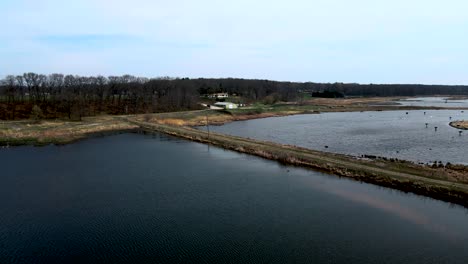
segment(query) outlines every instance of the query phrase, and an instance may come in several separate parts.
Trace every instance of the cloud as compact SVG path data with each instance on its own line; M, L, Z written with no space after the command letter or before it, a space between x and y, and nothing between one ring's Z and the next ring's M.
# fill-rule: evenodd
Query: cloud
M0 72L40 70L44 72L57 68L42 62L40 67L28 68L38 63L24 63L26 59L36 60L48 57L63 58L93 57L103 65L98 69L108 72L127 72L154 75L224 77L230 76L279 79L297 81L335 81L375 83L391 82L424 83L468 83L468 76L460 74L468 62L468 17L464 14L468 7L467 1L457 0L437 1L433 0L395 1L345 0L239 1L187 0L161 1L139 0L93 0L71 1L47 0L42 1L24 0L7 0L0 2L0 14L8 23L0 32L0 53L2 57ZM90 60L89 69L95 69ZM68 63L65 69L74 69Z
M97 50L108 49L111 47L129 45L133 44L132 43L144 41L143 39L130 35L115 35L93 34L81 34L77 35L45 35L36 37L34 40L43 45L55 48L69 50Z

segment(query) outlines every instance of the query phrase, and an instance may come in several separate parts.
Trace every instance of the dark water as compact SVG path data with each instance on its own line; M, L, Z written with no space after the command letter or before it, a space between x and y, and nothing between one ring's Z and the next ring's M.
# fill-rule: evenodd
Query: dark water
M468 165L468 131L464 131L460 137L459 130L449 126L450 121L461 120L468 120L468 111L454 110L419 110L415 111L352 112L338 113L324 113L317 115L301 115L234 122L221 126L212 126L211 130L217 132L294 145L319 150L360 156L364 154L382 156L426 163L436 161L464 164Z
M252 263L468 263L468 215L466 209L430 199L346 180L312 171L281 166L274 162L164 136L125 135L92 139L61 147L50 146L41 148L27 147L0 149L0 263L68 263L72 261L91 262L133 262Z

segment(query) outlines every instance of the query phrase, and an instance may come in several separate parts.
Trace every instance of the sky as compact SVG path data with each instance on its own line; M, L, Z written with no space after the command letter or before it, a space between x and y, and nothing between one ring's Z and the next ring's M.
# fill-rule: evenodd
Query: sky
M134 0L130 1L116 0L0 0L0 16L2 20L0 31L0 77L26 72L89 75L114 75L129 74L148 77L230 77L290 81L380 83L468 84L468 1L463 0L259 0L216 1L212 0Z

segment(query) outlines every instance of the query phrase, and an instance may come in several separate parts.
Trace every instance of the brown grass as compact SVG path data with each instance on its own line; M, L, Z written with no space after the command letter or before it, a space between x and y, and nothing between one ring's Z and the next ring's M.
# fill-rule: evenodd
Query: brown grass
M127 123L118 118L109 116L100 116L102 117L86 118L79 122L73 122L57 120L55 121L38 121L4 122L0 123L0 142L2 145L17 144L32 144L65 143L74 141L95 134L116 132L117 131L125 131L138 128L138 126Z
M283 102L272 105L255 105L234 110L225 111L221 110L205 110L165 113L136 115L136 120L161 124L181 126L202 126L207 124L207 118L210 125L219 125L235 121L300 114L307 114L325 112L345 112L368 111L414 110L419 109L444 109L435 107L421 107L393 105L394 101L404 97L374 97L372 98L348 98L344 99L324 98L313 98L301 103L295 102Z
M306 101L307 104L323 105L330 106L340 106L363 105L374 104L379 103L390 102L405 98L406 97L367 97L363 98L343 98L339 99L333 98L312 98Z
M146 130L161 132L191 140L209 144L236 151L255 155L287 164L312 168L337 175L351 178L362 181L428 196L443 200L458 203L468 207L468 167L461 165L434 167L403 161L392 161L385 159L362 159L344 155L317 151L293 146L261 141L214 133L210 133L209 139L206 132L182 126L171 126L155 123L142 122L133 119L128 121L139 125Z
M257 113L254 111L251 112L247 111L233 111L231 112L219 110L206 110L185 112L163 113L139 115L132 116L136 119L135 120L160 124L164 125L185 126L203 126L207 124L207 122L211 125L221 125L229 122L254 119L292 115L297 114L308 113L309 111L300 109L296 110L284 110L267 112L269 110L262 109L263 112Z

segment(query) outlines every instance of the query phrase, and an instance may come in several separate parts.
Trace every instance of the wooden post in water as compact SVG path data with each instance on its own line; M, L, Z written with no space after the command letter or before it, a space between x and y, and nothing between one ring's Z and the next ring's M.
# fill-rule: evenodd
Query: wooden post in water
M428 123L425 123L426 128L428 128Z
M435 131L437 131L438 127L435 127Z
M208 114L206 111L206 122L208 137L208 142L210 138L209 121L208 118Z

